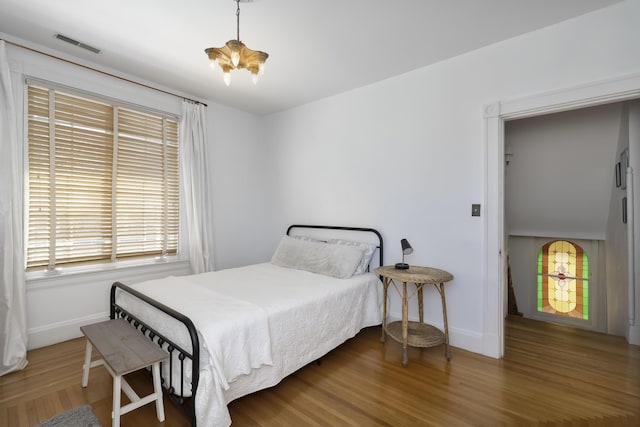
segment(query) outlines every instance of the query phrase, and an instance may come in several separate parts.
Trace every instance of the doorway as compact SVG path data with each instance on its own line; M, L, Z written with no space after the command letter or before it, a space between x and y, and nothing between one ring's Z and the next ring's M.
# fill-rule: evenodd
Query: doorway
M535 97L506 102L497 102L485 107L486 151L486 199L487 211L494 213L486 217L486 272L484 284L486 298L484 306L483 320L483 339L484 353L501 359L504 354L504 320L507 304L507 274L506 249L504 184L505 180L504 166L505 150L505 121L514 119L530 117L575 109L640 98L640 75L623 78L540 95ZM640 242L636 241L634 246L638 246Z
M607 248L626 247L626 235L612 232L615 227L625 229L620 218L611 213L624 191L615 187L614 166L617 155L629 142L621 135L623 127L628 127L628 109L623 102L600 105L505 122L505 233L514 293L520 312L528 318L601 332L623 335L627 308L620 300L627 295L626 287L618 282L607 288L607 261L627 265L626 253L615 259L607 257ZM554 250L553 254L540 252L553 241L562 241L571 251L567 252ZM607 240L609 235L619 237L622 242L616 246ZM614 302L611 313L606 313L609 298ZM618 325L617 330L609 330L609 324ZM559 275L552 273L560 269Z

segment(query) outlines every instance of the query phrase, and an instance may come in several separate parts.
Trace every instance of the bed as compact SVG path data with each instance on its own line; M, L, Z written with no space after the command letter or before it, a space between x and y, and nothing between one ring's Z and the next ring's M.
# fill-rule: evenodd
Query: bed
M237 398L275 385L288 375L321 357L355 335L363 328L380 324L382 299L379 278L372 272L374 266L383 265L383 241L379 232L370 228L340 227L313 225L291 225L282 238L270 262L195 275L152 280L129 286L117 282L112 285L110 298L111 318L125 318L142 333L170 354L169 361L162 366L162 382L166 393L190 414L192 425L202 427L231 425L227 404Z

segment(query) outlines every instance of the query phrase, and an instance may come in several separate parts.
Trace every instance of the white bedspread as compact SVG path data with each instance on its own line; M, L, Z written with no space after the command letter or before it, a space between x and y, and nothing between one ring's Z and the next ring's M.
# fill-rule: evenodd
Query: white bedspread
M136 289L188 316L193 322L201 337L202 345L206 348L216 381L225 390L229 388L229 384L242 374L248 374L251 370L265 364L272 365L270 333L266 311L254 304L240 299L224 295L196 282L190 280L191 277L172 277L144 282L135 286Z
M190 317L200 334L204 336L201 323L209 322L209 314L216 318L212 326L205 326L223 339L230 336L237 346L244 347L245 341L269 337L271 349L271 361L267 361L244 355L245 348L235 349L236 353L221 357L201 355L200 380L196 396L196 418L198 427L228 426L231 422L226 405L234 399L279 383L283 378L325 354L356 334L364 327L381 324L381 287L376 274L368 273L348 279L338 279L314 273L280 267L269 263L265 263L185 277L150 281L131 286ZM163 332L169 331L167 337L185 343L184 330L174 320L157 312L152 319L144 319ZM252 314L248 314L249 320L243 319L253 306L267 315L267 331L241 331L261 322ZM135 314L149 309L129 298L118 298ZM159 297L153 294L159 282L164 289L172 281L179 283L176 290L165 289ZM216 351L215 338L205 338L204 354ZM236 365L235 358L249 358L228 372L229 356ZM233 316L220 312L218 306L221 302L234 312ZM208 366L203 362L208 360L220 362L222 367ZM218 301L206 302L205 295L221 296ZM179 298L183 301L177 304L178 294L190 294L192 290L196 293ZM227 382L218 383L222 375ZM250 372L246 372L246 366L251 366ZM266 352L259 351L262 359ZM238 370L244 371L235 377ZM265 334L260 338L254 336Z

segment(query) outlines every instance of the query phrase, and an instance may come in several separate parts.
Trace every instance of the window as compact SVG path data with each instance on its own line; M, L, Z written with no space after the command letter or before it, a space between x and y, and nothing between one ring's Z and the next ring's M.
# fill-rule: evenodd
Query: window
M91 262L114 262L119 259L177 254L179 226L178 125L174 118L145 112L37 85L29 84L28 89L28 200L26 270L53 268Z
M588 320L589 316L589 269L588 256L579 245L563 240L556 240L547 243L540 250L538 254L538 311L563 316Z

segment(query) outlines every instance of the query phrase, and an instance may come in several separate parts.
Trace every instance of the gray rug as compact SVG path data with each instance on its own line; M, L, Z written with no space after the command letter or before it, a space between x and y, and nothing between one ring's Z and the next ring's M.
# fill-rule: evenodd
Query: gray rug
M73 409L58 415L36 426L37 427L100 427L100 423L92 411L91 406L86 405L81 407Z

